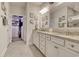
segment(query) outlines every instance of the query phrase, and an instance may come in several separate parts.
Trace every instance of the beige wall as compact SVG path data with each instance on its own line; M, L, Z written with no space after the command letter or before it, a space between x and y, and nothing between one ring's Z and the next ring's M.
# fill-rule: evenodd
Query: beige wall
M27 30L27 34L26 35L27 37L26 37L26 42L27 42L27 44L32 44L32 40L33 38L32 38L32 35L33 35L33 29L35 29L35 22L36 20L35 20L35 17L37 19L38 28L40 28L42 24L41 24L42 23L42 18L41 18L43 15L40 14L40 11L43 7L45 7L46 5L44 6L44 5L41 5L41 3L35 4L35 3L27 3L27 6L26 6L26 19L27 20L26 23L27 23L26 30ZM33 18L30 18L29 14L30 14L30 12L34 14L34 17ZM29 22L30 21L30 19L33 19L34 20L34 24L32 24ZM46 15L45 13L44 15ZM43 6L41 7L41 6ZM40 5L41 5L41 6Z
M10 5L10 11L12 15L24 15L25 11L25 3L23 2L24 3L20 2L11 2Z
M8 31L10 24L8 23L8 25L4 26L3 27L1 16L0 19L0 56L3 56L6 50L9 43L9 31ZM8 3L4 3L6 4L7 12L7 18L8 22L9 22L9 19L10 21L8 14L9 16L9 11L8 13L9 9L9 4ZM1 9L0 7L1 12L0 10L0 17L3 13ZM0 5L1 7L1 2Z
M27 10L26 14L27 18L27 44L31 44L32 40L32 34L34 27L35 29L35 24L32 24L29 22L31 18L30 19L29 14L30 12L34 14L34 17L35 15L38 20L38 13L39 7L36 5L31 4L33 3L27 3L27 7L26 5ZM31 19L36 20L34 18Z

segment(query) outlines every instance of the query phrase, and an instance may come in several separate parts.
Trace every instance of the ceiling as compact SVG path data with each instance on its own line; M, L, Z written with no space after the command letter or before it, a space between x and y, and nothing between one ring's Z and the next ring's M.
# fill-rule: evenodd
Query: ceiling
M24 7L25 6L25 2L10 2L10 6L17 6Z
M43 4L43 2L10 2L10 6L16 6L25 7L25 4L27 3L31 3L32 5L41 6L39 5Z
M44 2L32 2L32 4L39 5L40 5Z

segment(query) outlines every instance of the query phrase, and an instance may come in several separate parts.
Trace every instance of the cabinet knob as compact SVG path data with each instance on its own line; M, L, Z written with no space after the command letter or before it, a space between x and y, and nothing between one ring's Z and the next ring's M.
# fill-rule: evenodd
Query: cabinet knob
M71 45L72 49L74 46L75 45Z
M59 47L55 46L56 49L59 49L57 48Z

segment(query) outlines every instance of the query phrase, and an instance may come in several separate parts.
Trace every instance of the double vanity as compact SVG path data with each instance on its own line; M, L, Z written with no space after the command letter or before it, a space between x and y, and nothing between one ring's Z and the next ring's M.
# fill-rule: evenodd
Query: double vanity
M39 49L37 50L41 50L40 51L44 56L51 57L74 57L79 56L79 36L77 35L68 35L69 33L64 34L55 32L47 31L38 30L34 30L33 33L34 33L33 38L33 44Z
M39 18L39 23L38 25L40 26L37 26L37 30L34 30L33 33L33 43L38 49L39 50L40 50L43 55L49 57L74 57L78 56L79 58L79 9L77 9L78 7L77 3L63 3L58 6L50 8L50 11L44 14L42 14L40 20ZM50 29L51 27L52 29L51 31ZM48 29L46 29L47 27Z

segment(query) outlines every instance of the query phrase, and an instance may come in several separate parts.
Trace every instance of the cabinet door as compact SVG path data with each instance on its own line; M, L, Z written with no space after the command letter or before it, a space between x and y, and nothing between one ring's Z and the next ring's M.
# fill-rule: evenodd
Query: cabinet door
M46 52L45 46L44 46L40 44L41 46L40 45L40 50L45 56Z
M58 53L58 48L53 42L46 40L46 56L49 57L57 57L59 52Z
M40 37L40 45L41 43L40 47L41 45L45 46L45 34L42 34L41 32Z
M59 56L62 57L74 57L78 56L78 54L70 50L65 48L66 49L60 48L59 49Z
M38 49L39 47L39 36L38 32L34 32L33 39L33 44L35 44Z
M40 33L40 50L45 56L46 52L46 47L45 38L45 34Z

